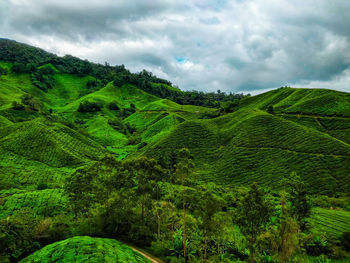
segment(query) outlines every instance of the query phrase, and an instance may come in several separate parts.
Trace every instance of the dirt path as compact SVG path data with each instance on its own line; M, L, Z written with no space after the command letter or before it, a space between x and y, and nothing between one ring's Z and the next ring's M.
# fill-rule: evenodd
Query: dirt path
M144 252L134 247L129 245L130 248L134 251L140 254L149 260L154 263L164 263L164 261L162 261L151 256L152 255L147 254Z

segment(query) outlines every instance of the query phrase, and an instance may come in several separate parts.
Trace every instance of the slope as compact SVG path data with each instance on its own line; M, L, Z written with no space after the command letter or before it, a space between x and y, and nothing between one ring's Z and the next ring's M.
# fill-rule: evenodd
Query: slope
M307 182L311 192L321 192L331 194L335 188L345 192L350 189L350 181L347 175L350 165L350 145L319 130L265 112L251 107L241 109L234 113L210 120L185 121L176 127L171 133L152 145L147 146L144 150L144 154L164 159L169 158L171 152L184 147L188 147L193 155L197 167L196 171L201 175L202 180L214 180L219 183L228 184L245 184L256 181L263 185L275 188L279 188L279 182L282 177L295 171Z

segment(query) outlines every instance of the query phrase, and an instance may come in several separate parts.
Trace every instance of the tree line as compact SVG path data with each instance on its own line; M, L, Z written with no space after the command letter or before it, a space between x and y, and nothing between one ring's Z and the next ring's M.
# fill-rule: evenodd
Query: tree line
M154 76L151 72L144 70L137 73L132 73L122 65L111 66L107 62L103 65L94 63L68 55L61 57L47 52L38 48L8 40L1 39L0 42L0 56L3 61L13 62L12 71L18 73L26 73L31 74L33 84L44 91L53 87L54 83L53 75L55 72L52 67L45 65L53 65L60 73L73 74L81 77L86 76L92 76L96 80L89 82L88 90L95 90L91 88L104 87L109 82L113 81L116 86L121 86L125 84L132 84L145 91L161 98L166 98L183 105L192 105L216 108L220 108L222 103L231 102L237 102L246 95L231 93L228 94L219 90L216 92L182 91L176 87L174 87L170 81Z

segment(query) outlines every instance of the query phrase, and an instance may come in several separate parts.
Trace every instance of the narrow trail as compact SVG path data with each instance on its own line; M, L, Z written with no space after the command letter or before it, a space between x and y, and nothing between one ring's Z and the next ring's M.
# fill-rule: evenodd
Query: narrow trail
M152 255L147 254L144 252L130 245L128 245L132 250L140 254L144 257L151 261L151 262L156 263L163 263L165 262L161 260L153 257Z

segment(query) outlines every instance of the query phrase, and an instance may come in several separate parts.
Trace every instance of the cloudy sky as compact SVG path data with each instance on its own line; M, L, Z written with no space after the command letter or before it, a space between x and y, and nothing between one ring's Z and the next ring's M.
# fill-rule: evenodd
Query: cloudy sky
M60 55L69 54L100 63L108 62L112 65L123 64L133 72L139 71L144 68L151 71L158 76L168 79L181 88L187 90L193 89L206 91L249 92L253 94L281 86L290 85L294 87L327 88L350 91L350 0L160 0L0 0L0 37L8 38L34 45Z

